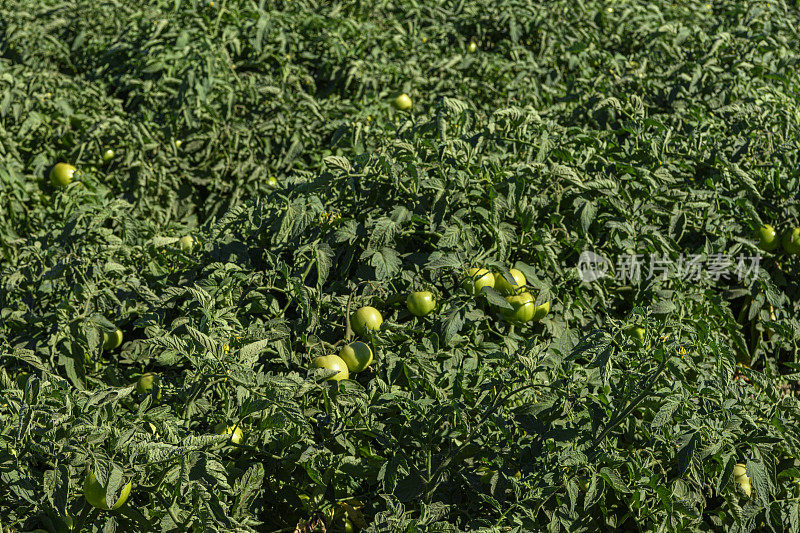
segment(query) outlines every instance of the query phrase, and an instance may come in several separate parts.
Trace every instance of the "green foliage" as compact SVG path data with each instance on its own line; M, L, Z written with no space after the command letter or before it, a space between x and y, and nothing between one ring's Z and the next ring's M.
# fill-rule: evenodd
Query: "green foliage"
M770 223L778 233L799 225L798 6L771 2L474 2L163 1L126 3L13 0L0 5L0 500L0 525L10 531L189 531L344 530L344 517L366 531L797 531L800 527L800 406L797 398L800 258L778 250L764 253L755 277L675 276L581 281L577 265L587 249L615 262L630 254L675 263L694 256L709 264L721 256L757 255L758 228ZM520 269L537 303L552 302L542 322L506 323L507 300L490 287L473 297L461 288L461 275L470 267L490 268L498 277ZM337 383L310 362L351 342L349 314L363 305L377 308L385 320L380 330L362 337L375 354L372 366ZM93 471L110 501L132 480L129 502L112 512L87 506L80 487ZM434 291L438 308L422 319L408 313L405 295L422 289ZM56 189L47 176L58 160L79 168L71 185ZM732 474L735 463L746 463L752 497L738 493ZM158 387L137 392L136 380L147 371L159 374ZM103 334L123 330L123 346L103 352ZM390 103L399 92L409 94L414 108L400 113ZM214 428L242 427L241 443ZM636 325L646 332L642 342L626 333Z

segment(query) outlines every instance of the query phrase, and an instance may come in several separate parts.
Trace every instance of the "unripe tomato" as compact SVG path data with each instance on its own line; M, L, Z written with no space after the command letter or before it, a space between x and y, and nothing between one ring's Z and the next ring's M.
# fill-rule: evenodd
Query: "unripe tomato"
M68 163L58 162L53 168L50 173L51 182L56 186L60 187L64 187L70 184L76 171L76 167Z
M495 278L493 274L486 269L482 268L469 268L466 272L461 284L463 289L473 295L478 295L483 287L495 287Z
M352 328L359 334L363 334L369 331L376 331L380 329L383 319L379 311L373 307L369 306L365 306L358 309L353 315L351 319Z
M536 306L534 315L532 319L534 321L540 321L549 313L550 309L550 303L549 301L537 306Z
M103 334L104 338L103 349L106 350L112 350L117 348L121 345L123 338L123 334L120 329L116 329L113 333L109 334L105 332Z
M217 435L230 435L230 441L235 444L240 444L244 440L244 436L242 430L238 425L234 427L228 425L224 422L221 422L215 425L214 430Z
M783 235L782 240L783 247L785 251L791 254L800 254L800 227L791 229L785 231Z
M392 106L401 111L409 111L412 107L412 101L408 95L403 93L398 96L392 101Z
M97 480L92 471L86 478L83 485L83 490L85 498L89 504L97 508L105 510L110 510L113 508L108 506L106 498L106 487L102 486ZM117 509L123 505L129 497L132 487L132 482L128 482L122 489L118 499L114 504L113 509Z
M182 140L175 140L174 143L176 147L176 148L180 148L182 145Z
M190 252L192 250L194 243L194 238L190 235L184 235L179 240L179 246L181 250L186 253Z
M762 225L758 232L759 241L758 246L761 250L770 251L775 250L780 244L778 237L774 228L770 224Z
M494 286L497 291L504 295L512 295L517 293L524 292L527 281L524 275L521 271L511 268L510 273L514 279L514 284L509 283L503 275L497 275L495 278L495 284Z
M339 356L346 364L349 372L359 372L367 368L373 361L373 354L371 349L365 342L357 341L346 346L340 351Z
M741 489L745 494L749 498L752 492L752 488L751 481L749 477L745 475L739 477L736 481Z
M103 160L107 162L114 158L115 153L113 149L108 149L103 152L102 156Z
M417 292L413 292L409 294L406 301L408 310L413 314L420 317L429 314L435 307L436 302L433 294L429 291L421 291Z
M268 187L273 188L277 188L278 186L278 182L276 177L274 176L269 176L267 182Z
M158 387L159 377L156 373L148 372L141 375L137 380L135 389L137 393L143 394L146 393L150 393L154 387Z
M331 355L315 357L312 363L315 367L338 371L338 372L327 379L337 381L349 379L349 372L348 367L344 360L337 355L333 354Z
M636 343L640 345L644 343L646 331L645 328L639 326L633 325L626 328L625 333L629 335Z
M733 469L733 474L735 479L739 478L746 475L746 465L741 463L736 463Z
M477 50L477 44L474 42L476 41L470 41L470 43L468 45L468 52L473 53Z
M506 301L512 305L512 310L503 309L502 313L509 322L514 323L523 323L532 320L535 314L536 310L535 300L529 292L523 292L515 295L506 296Z

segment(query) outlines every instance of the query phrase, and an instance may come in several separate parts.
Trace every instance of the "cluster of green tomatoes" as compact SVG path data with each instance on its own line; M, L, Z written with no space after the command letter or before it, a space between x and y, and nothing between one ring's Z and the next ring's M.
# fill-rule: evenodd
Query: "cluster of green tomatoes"
M766 224L760 227L757 235L759 240L758 247L765 251L774 251L780 244L788 254L800 255L800 227L789 228L784 231L780 238L773 226Z
M539 321L549 313L550 301L537 305L535 299L527 289L527 281L523 273L516 269L509 270L514 282L510 282L501 274L496 275L484 268L470 268L465 272L461 282L462 288L473 296L480 294L484 287L491 287L505 297L506 301L511 305L511 309L504 308L499 311L510 324L520 324ZM365 342L356 341L347 345L337 354L318 356L311 361L314 367L336 371L327 379L336 381L349 379L351 373L355 373L365 370L373 361L373 352ZM350 318L350 325L357 334L364 335L379 330L383 322L383 318L379 310L371 306L358 308ZM406 300L406 305L410 313L418 317L426 316L436 309L437 304L434 294L430 291L416 291L410 293Z

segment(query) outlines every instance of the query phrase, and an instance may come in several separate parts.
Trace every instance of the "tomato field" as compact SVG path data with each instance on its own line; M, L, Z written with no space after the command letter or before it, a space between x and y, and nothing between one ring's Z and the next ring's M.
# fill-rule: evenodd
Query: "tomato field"
M800 528L800 11L798 1L470 0L395 1L243 0L3 0L0 4L0 533L121 531L362 532L490 531L495 532L798 532Z

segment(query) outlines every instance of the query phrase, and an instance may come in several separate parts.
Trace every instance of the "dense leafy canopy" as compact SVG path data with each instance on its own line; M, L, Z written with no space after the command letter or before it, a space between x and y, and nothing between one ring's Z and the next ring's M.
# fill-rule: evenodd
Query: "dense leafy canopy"
M758 248L761 225L770 224L780 236L800 225L800 13L797 2L597 1L463 1L161 0L141 2L7 0L0 10L0 527L23 531L279 531L344 530L346 520L367 531L709 531L800 531L798 397L799 255ZM461 286L469 268L486 268L510 281L512 267L523 274L535 303L551 309L541 321L508 323L511 304L490 286L473 295ZM375 356L369 368L338 382L312 359L337 353L354 339L349 315L365 305L379 309L384 324L359 336ZM582 279L579 264L587 249L608 260L618 273L625 257L641 257L643 276ZM87 505L81 485L91 471L111 503L132 482L128 503L108 512ZM425 317L410 314L405 299L413 291L432 291L438 307ZM59 161L77 167L70 184L56 188L48 176ZM761 258L752 276L734 273L739 256ZM737 462L745 465L751 494L732 476ZM402 112L391 105L404 92L414 105ZM684 274L652 270L666 263L685 266ZM102 349L119 328L123 344Z

